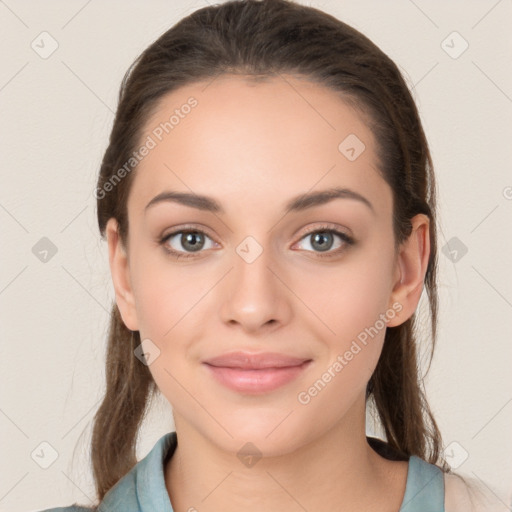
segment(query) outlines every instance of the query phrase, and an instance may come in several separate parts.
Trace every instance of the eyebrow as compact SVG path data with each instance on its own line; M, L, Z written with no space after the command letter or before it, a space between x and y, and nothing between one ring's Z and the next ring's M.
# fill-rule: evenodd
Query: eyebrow
M356 200L367 206L375 214L373 206L369 200L360 194L350 189L337 187L326 189L327 190L306 193L296 196L286 203L285 208L285 213L296 212L302 211L313 207L322 205L336 199L349 199ZM197 209L214 213L224 214L225 212L220 203L213 198L208 196L185 192L169 191L165 191L154 197L145 207L145 211L156 204L164 202L174 202Z

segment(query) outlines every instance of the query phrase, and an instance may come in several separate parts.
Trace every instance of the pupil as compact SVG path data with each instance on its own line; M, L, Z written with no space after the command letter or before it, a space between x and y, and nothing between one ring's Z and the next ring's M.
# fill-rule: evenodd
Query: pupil
M330 245L331 244L327 243L327 248L325 243L325 239L330 240L331 237L332 239L332 234L318 233L314 235L314 237L313 244L317 243L318 240L320 243L319 250L322 251L328 250Z
M196 251L201 248L201 241L197 242L196 238L202 236L198 233L189 233L185 234L185 243L183 243L184 248L185 247L189 246L189 247L192 251Z

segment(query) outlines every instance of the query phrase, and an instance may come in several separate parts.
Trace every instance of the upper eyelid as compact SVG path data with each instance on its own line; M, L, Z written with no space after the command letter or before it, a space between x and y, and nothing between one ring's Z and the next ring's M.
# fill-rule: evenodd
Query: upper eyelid
M210 238L215 242L215 237L212 236L206 228L191 226L186 226L178 228L172 230L164 234L159 238L163 239L167 239L178 234L185 232L198 232L204 234Z

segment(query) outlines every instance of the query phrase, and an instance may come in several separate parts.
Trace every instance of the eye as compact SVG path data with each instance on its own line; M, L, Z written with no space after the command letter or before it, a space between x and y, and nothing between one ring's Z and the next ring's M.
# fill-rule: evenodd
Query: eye
M164 237L160 239L160 243L164 248L165 251L179 259L180 258L185 258L196 257L196 255L204 249L212 248L215 243L206 233L198 229L184 229L164 235ZM210 240L212 243L209 248L206 240Z
M166 234L158 241L167 253L173 256L177 259L197 257L205 249L211 249L217 244L202 230L195 228L186 229L186 228ZM311 230L300 240L312 239L306 245L306 250L310 252L314 252L316 256L322 258L333 257L344 251L347 247L355 244L355 240L347 234L329 226L321 226ZM336 238L339 240L337 246L332 250L335 244Z
M301 240L312 240L305 244L308 251L316 253L318 257L333 257L339 254L345 250L347 246L354 245L355 242L353 238L345 233L327 226L324 226L313 230L306 234ZM337 237L340 240L334 250L332 250Z

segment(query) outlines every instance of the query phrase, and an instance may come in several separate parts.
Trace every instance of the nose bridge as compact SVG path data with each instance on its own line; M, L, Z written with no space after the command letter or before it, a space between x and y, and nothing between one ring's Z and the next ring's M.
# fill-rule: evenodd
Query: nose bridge
M235 267L234 271L235 289L238 293L244 287L249 294L260 294L270 293L274 286L275 275L269 270L274 266L272 262L272 252L269 241L270 237L259 236L257 240L255 236L249 235L242 240L235 249L236 255L234 262Z

